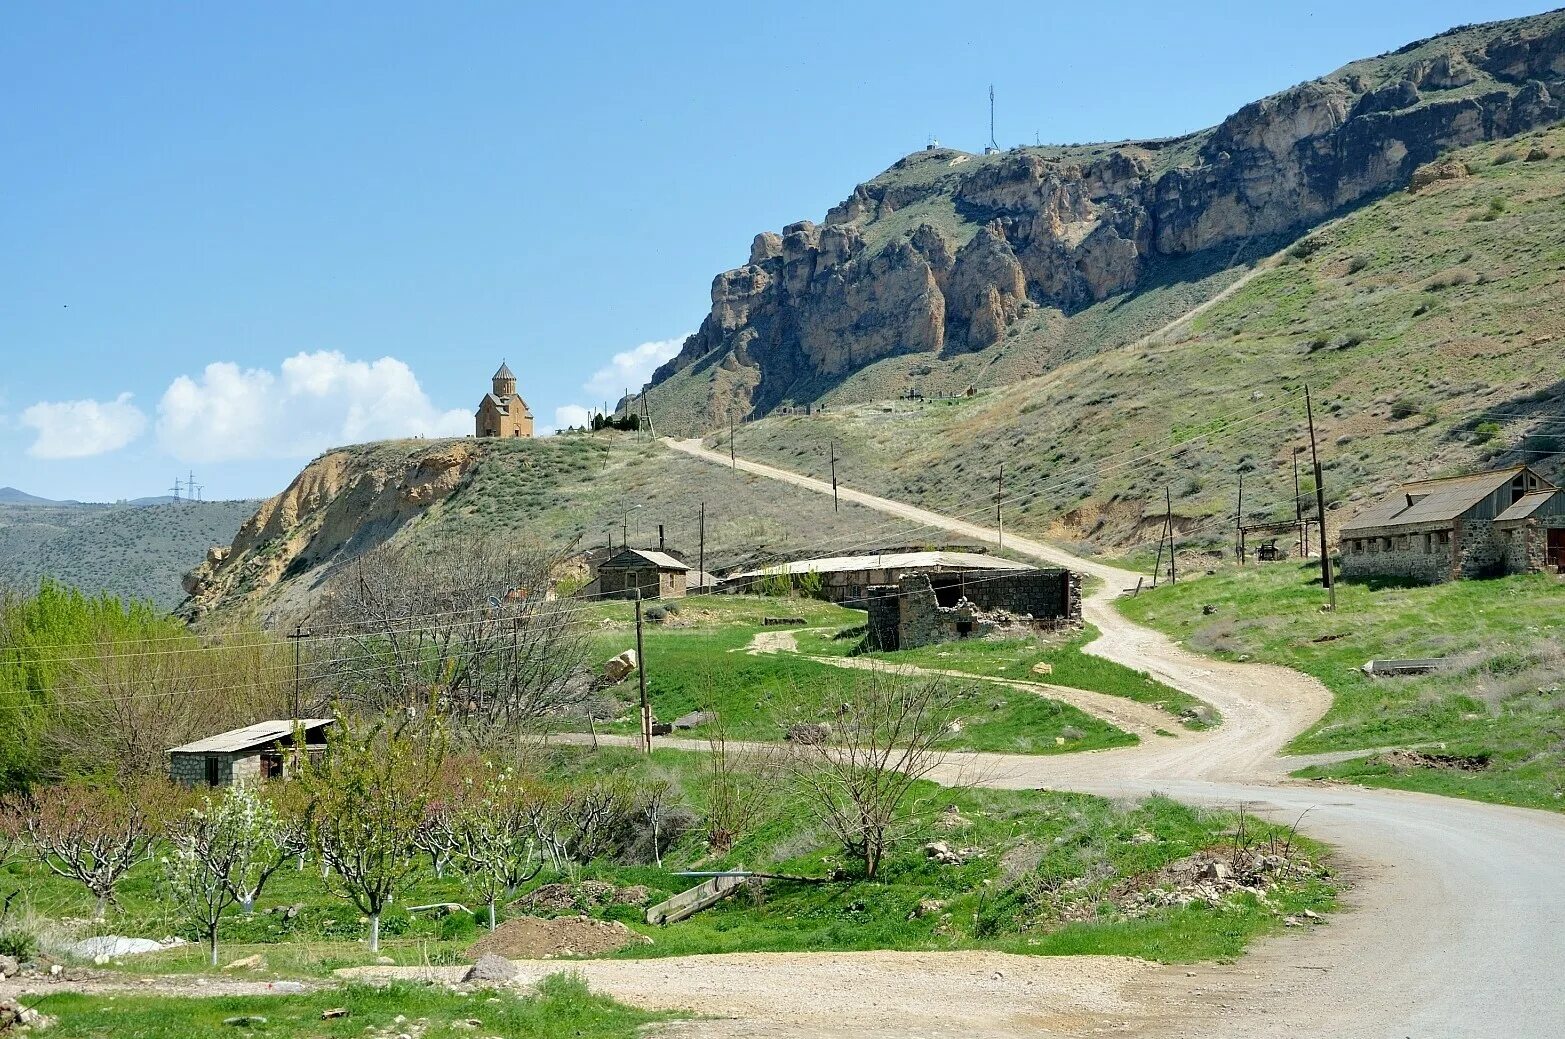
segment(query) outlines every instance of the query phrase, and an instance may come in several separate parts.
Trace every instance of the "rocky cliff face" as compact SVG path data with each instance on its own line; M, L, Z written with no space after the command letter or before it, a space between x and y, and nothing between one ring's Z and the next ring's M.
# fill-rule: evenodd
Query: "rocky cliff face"
M188 597L178 613L195 621L219 605L226 610L265 598L271 614L287 610L289 603L267 595L285 578L310 571L323 576L332 563L350 559L386 540L403 525L460 488L481 456L482 446L473 440L441 443L394 442L332 451L309 463L283 492L265 501L240 529L231 546L212 547L203 563L183 579ZM307 597L309 587L300 587L298 598Z
M654 373L653 387L680 373L700 372L710 383L699 424L768 410L793 396L798 386L817 387L887 356L914 353L941 356L987 348L1029 308L1053 308L1068 313L1113 295L1134 291L1153 261L1213 250L1234 250L1252 240L1294 232L1407 181L1414 170L1449 148L1521 133L1565 116L1565 12L1457 29L1247 105L1215 128L1181 139L1066 148L1022 148L981 157L936 147L908 156L831 210L820 226L806 220L754 238L748 263L714 279L711 312L677 357Z

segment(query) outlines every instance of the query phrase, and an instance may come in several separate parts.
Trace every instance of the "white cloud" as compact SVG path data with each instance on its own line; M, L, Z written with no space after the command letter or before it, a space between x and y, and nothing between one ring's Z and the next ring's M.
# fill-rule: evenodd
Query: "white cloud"
M591 426L592 410L581 405L569 404L555 408L553 424L546 431L551 433L568 427L581 426Z
M683 345L685 336L673 339L645 342L630 350L615 354L609 364L596 370L583 385L583 390L593 397L618 400L628 387L632 392L640 389L659 365L675 356Z
M348 359L336 350L298 354L283 360L279 374L263 368L242 369L229 361L208 364L197 380L181 374L164 393L158 407L157 434L164 449L182 460L193 461L304 457L341 444L410 436L460 436L472 432L472 415L464 409L442 411L432 403L405 362L387 356L371 362Z
M611 407L623 396L627 388L634 393L645 385L657 367L678 354L687 336L681 336L671 339L645 342L629 350L615 354L608 364L594 371L582 386L584 392L598 403L590 407L577 404L568 404L556 408L553 426L543 431L550 433L569 426L590 424L592 413L606 403Z
M131 393L121 393L114 401L103 402L91 399L60 402L39 402L25 409L20 416L20 425L35 430L36 439L27 452L34 457L48 459L83 458L118 450L139 437L147 425L146 415L131 403Z

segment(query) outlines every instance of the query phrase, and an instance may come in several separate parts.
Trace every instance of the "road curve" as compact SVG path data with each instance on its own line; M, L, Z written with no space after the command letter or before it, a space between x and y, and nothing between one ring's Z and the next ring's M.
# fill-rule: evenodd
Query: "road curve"
M1137 575L1009 534L1006 548L1101 579L1083 610L1103 635L1086 650L1142 670L1219 708L1225 723L1203 738L1165 741L1092 754L1043 757L974 754L949 756L945 779L981 777L984 785L1068 789L1114 796L1162 792L1189 802L1248 805L1290 822L1303 814L1303 830L1340 848L1355 882L1331 924L1262 941L1236 965L1154 969L1123 991L1120 1010L1075 1014L1070 1021L1019 1018L1013 1031L996 1030L986 1021L984 1034L1085 1035L1107 1030L1145 1036L1389 1039L1460 1036L1557 1038L1565 1031L1565 816L1420 794L1290 781L1279 751L1330 707L1330 694L1316 680L1282 667L1218 662L1189 653L1159 633L1132 624L1111 605ZM839 486L840 497L868 508L979 541L996 542L993 529ZM766 464L736 460L743 471L830 495L831 484ZM671 448L727 467L731 459L691 441L663 441Z

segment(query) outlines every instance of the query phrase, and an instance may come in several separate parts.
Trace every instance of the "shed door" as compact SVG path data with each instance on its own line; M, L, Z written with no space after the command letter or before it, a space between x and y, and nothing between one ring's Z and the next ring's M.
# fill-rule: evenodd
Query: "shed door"
M205 764L206 782L208 786L215 787L219 785L219 762L216 756L208 756L205 760Z
M1565 529L1548 529L1547 558L1548 565L1558 568L1565 567Z

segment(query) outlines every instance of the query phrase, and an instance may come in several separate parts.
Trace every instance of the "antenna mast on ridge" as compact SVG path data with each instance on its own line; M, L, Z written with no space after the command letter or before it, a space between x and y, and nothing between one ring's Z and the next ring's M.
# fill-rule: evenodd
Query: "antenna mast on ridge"
M990 126L990 136L989 144L985 151L986 155L996 153L1000 151L995 134L995 96L993 84L989 88Z

